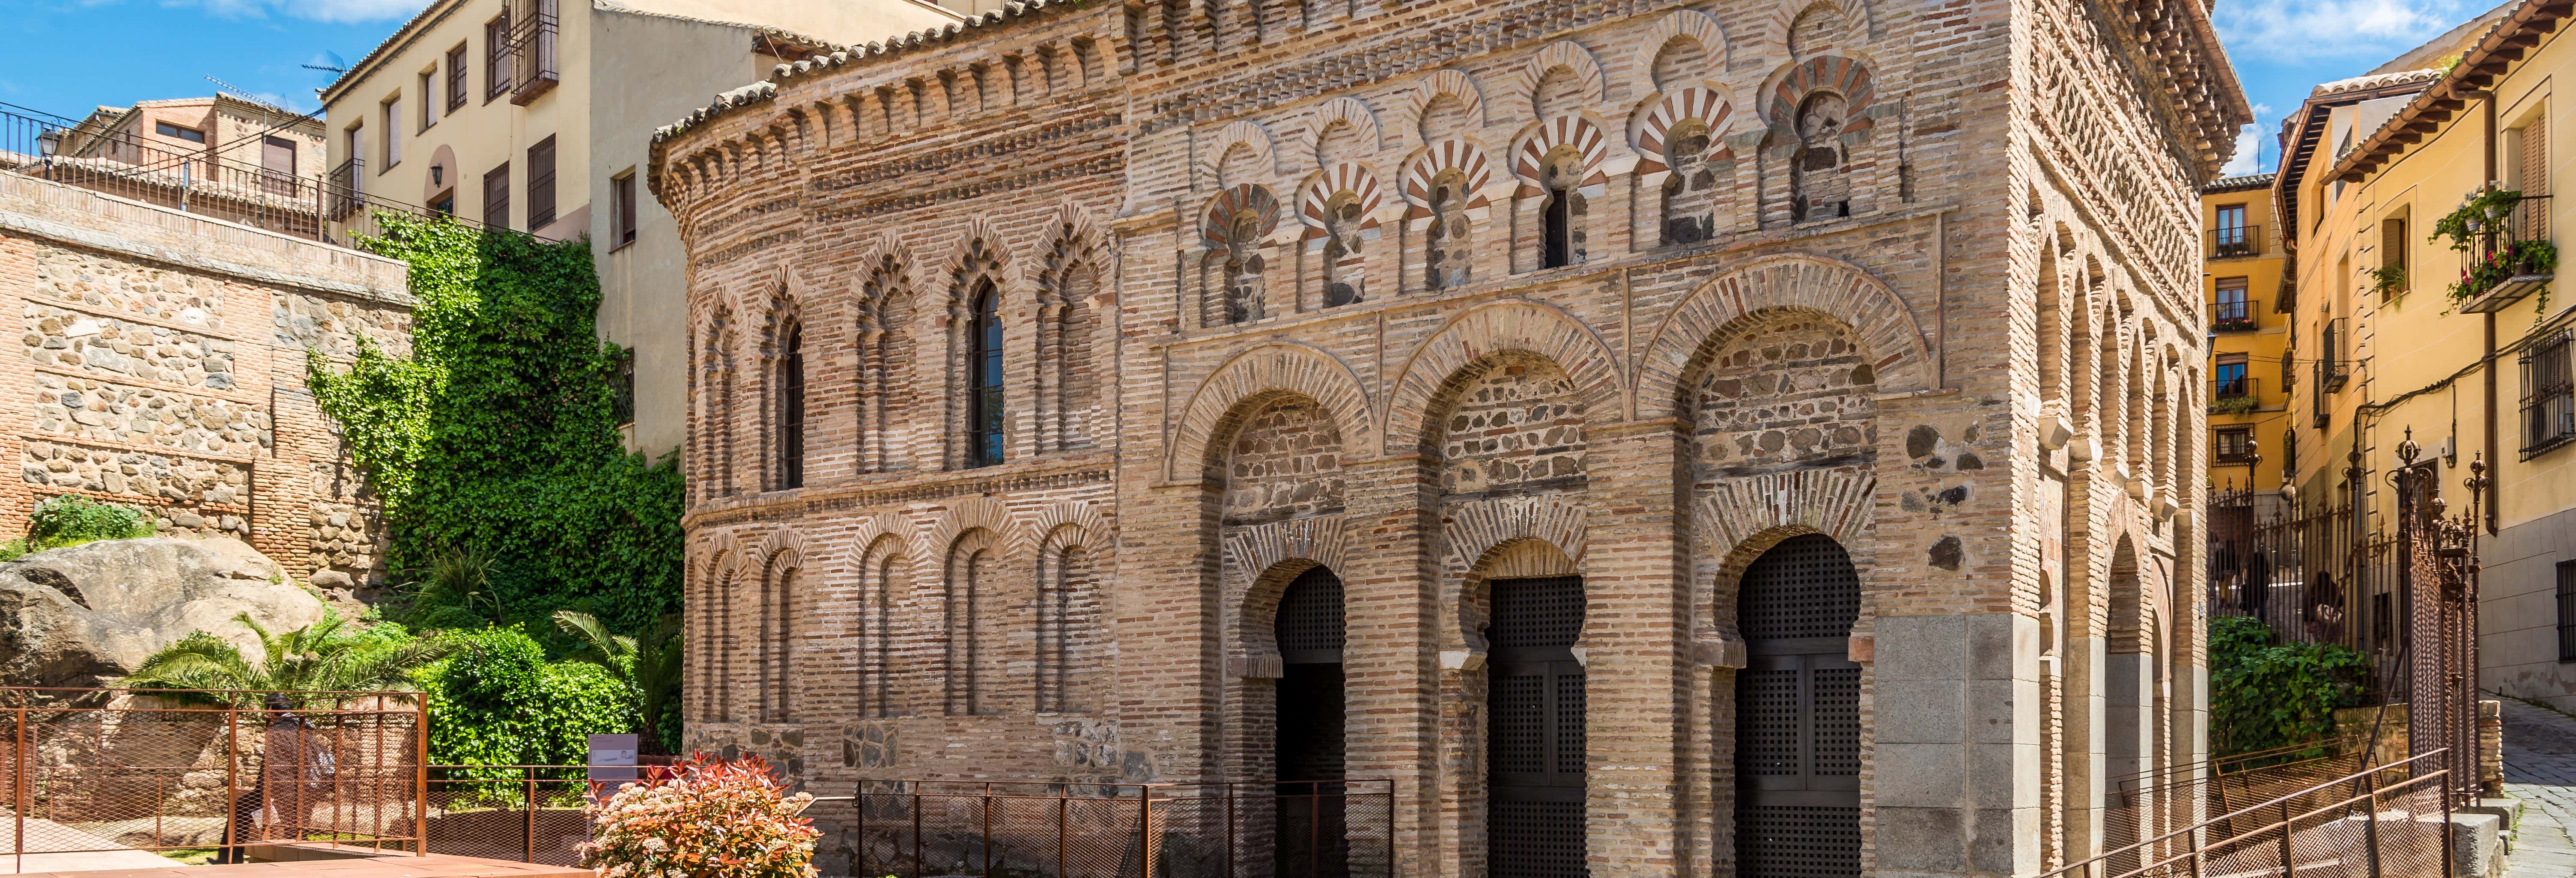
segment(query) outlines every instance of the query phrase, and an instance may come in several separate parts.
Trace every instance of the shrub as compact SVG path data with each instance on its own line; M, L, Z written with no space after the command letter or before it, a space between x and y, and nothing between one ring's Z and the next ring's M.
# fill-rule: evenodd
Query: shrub
M657 783L629 783L604 800L594 797L590 811L598 822L591 842L584 845L581 865L596 869L601 878L808 878L816 874L811 863L818 833L800 813L813 801L809 794L787 795L769 766L755 755L727 762L701 755L679 765L676 777Z
M515 625L443 634L457 645L451 657L421 670L414 679L430 694L432 763L448 765L565 765L586 762L589 735L627 732L635 726L631 698L625 685L607 671L585 662L546 662L541 645Z
M103 540L140 538L153 535L156 529L145 512L133 507L96 501L83 496L65 494L39 502L31 512L27 536L0 546L0 560L12 560L27 553Z
M2326 740L2334 734L2333 710L2360 705L2363 693L2361 680L2369 665L2363 655L2335 644L2278 643L2272 629L2262 620L2248 617L2219 617L2210 619L2209 650L2211 661L2211 732L2216 756L2222 756Z

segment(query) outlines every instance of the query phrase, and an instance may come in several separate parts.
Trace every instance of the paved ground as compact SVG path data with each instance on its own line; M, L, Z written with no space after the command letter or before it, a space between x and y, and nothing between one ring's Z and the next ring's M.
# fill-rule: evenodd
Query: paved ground
M2524 801L2523 815L2508 862L2507 878L2565 878L2576 873L2576 718L2505 698L2502 702L2504 722L2504 771L2508 792Z

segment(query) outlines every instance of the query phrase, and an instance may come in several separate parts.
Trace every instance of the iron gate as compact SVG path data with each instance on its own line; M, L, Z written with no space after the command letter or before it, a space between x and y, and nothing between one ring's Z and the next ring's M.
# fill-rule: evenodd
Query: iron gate
M1736 741L1739 791L1737 829L1739 874L1823 878L1859 875L1860 666L1848 658L1848 641L1860 607L1857 573L1843 547L1829 537L1810 534L1785 540L1752 562L1742 578L1739 625L1748 646L1748 666L1737 674L1738 731Z
M1583 667L1573 654L1586 611L1581 577L1498 579L1491 586L1493 612L1487 638L1490 653L1488 763L1488 873L1491 878L1564 878L1586 874L1585 780L1586 774L1586 681Z

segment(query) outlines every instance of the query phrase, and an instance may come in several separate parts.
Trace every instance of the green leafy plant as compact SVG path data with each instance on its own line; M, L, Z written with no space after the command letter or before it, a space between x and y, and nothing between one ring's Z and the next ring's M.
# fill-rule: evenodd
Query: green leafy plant
M447 632L438 639L454 645L447 659L414 672L414 680L428 693L430 713L437 718L430 731L431 761L443 765L564 765L584 763L588 749L587 735L626 732L636 724L626 686L606 669L584 662L547 662L543 647L518 626Z
M438 592L456 600L412 600L395 612L396 619L426 628L477 627L492 619L523 625L560 651L575 644L548 624L555 610L575 609L594 614L614 630L637 631L679 608L681 572L681 479L673 456L654 462L624 451L612 410L619 349L599 342L593 318L601 296L587 241L544 243L525 235L477 231L448 220L386 215L383 236L360 242L369 251L405 261L415 305L411 352L403 357L364 343L346 365L310 352L307 374L321 408L334 419L384 507L388 525L387 562L393 569L419 571L431 582L445 554L469 546L482 560L478 588Z
M665 615L639 637L612 634L596 617L576 611L563 609L553 616L559 629L580 639L583 646L577 657L606 669L631 691L637 722L636 729L647 753L668 753L677 748L664 737L664 730L673 718L671 707L677 702L682 675L682 627L678 615Z
M595 798L590 811L598 822L592 841L583 845L581 863L605 878L663 878L670 875L703 878L810 878L817 873L811 862L820 833L800 814L813 802L810 793L789 794L769 765L755 755L727 761L701 755L677 766L677 776L661 782L624 784L611 795Z
M449 643L416 639L400 626L384 622L364 629L353 628L334 611L326 610L322 620L292 631L273 632L243 612L233 620L251 631L261 644L261 656L253 660L227 640L205 631L193 632L150 656L121 684L131 688L192 691L176 694L184 700L256 706L265 692L307 693L413 691L412 672L442 658L454 648ZM290 701L309 702L316 698L290 696Z
M2372 280L2372 288L2375 293L2384 298L2393 296L2404 291L2407 283L2407 269L2402 264L2371 269L2364 273Z
M424 627L436 629L481 627L506 621L506 607L490 580L491 559L471 548L448 548L435 553L428 564L406 588L405 602L413 620Z
M2260 401L2255 397L2249 394L2245 395L2212 398L2207 411L2214 415L2240 415L2254 413L2260 409Z
M2334 734L2333 710L2360 705L2367 660L2359 653L2334 644L2280 643L2271 628L2260 619L2245 617L2212 617L2208 640L2211 665L2210 729L2216 755L2221 756L2324 741Z
M2522 191L2488 188L2469 193L2460 205L2451 212L2436 220L2430 240L2447 240L2451 250L2468 251L2493 230L2502 225L2522 199Z
M0 545L0 561L13 560L28 553L104 540L141 538L153 535L156 529L147 513L134 507L97 501L78 495L66 494L40 501L31 512L27 536Z
M2432 240L2447 240L2449 248L2472 255L2457 281L2448 286L2446 293L2455 306L2483 294L2516 275L2553 273L2559 253L2552 242L2514 238L2508 220L2524 198L2522 191L2490 188L2470 193L2458 208L2434 222Z

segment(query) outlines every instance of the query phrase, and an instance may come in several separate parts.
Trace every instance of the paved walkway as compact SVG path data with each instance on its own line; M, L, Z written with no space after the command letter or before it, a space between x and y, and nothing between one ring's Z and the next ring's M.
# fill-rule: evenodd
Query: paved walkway
M2576 718L2509 699L2503 699L2504 774L2508 791L2523 801L2521 821L2508 862L2507 878L2565 878L2576 873Z

